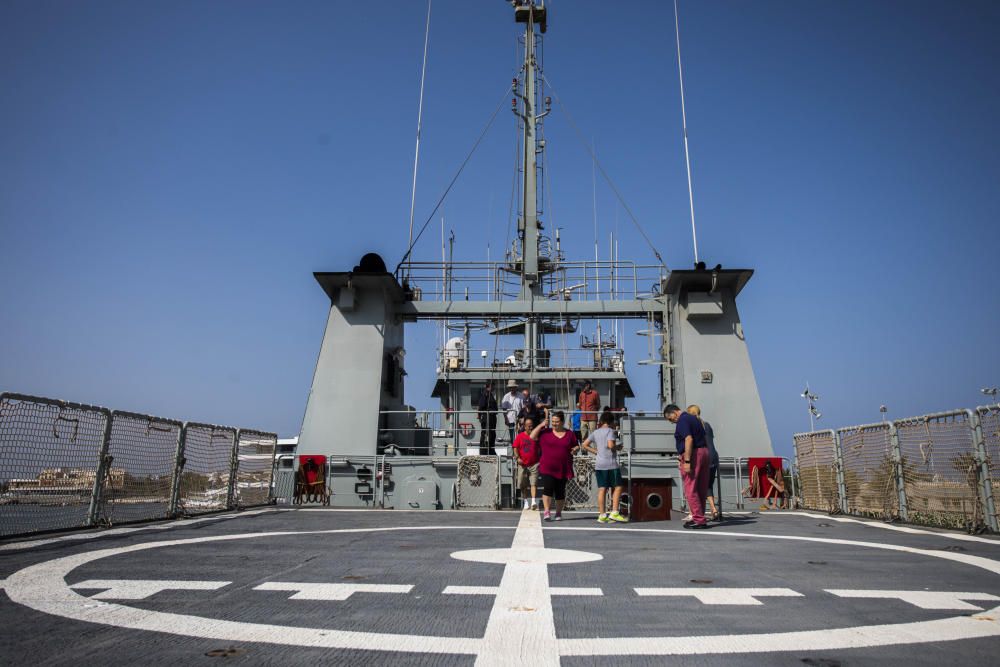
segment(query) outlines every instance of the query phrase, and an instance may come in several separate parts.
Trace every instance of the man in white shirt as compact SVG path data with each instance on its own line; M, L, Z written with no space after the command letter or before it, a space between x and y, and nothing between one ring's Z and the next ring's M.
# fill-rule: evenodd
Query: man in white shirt
M518 385L516 381L512 379L507 384L508 391L503 397L501 403L501 409L505 411L505 421L509 430L510 442L512 443L515 437L517 430L517 422L518 414L524 405L522 394L518 390Z

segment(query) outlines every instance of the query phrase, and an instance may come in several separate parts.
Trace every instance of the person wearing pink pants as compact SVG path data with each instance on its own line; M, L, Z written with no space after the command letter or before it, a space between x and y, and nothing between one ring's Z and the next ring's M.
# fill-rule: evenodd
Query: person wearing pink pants
M683 489L692 517L691 523L707 527L707 522L704 514L709 488L709 478L710 458L707 448L694 448L690 473L683 472L684 466L682 465L682 475Z
M663 414L666 419L675 425L675 438L677 452L680 458L680 469L685 497L688 503L692 518L684 524L684 528L697 529L705 529L709 528L704 515L704 508L708 492L710 459L707 444L706 434L703 426L698 418L681 410L677 405L671 404L666 407Z

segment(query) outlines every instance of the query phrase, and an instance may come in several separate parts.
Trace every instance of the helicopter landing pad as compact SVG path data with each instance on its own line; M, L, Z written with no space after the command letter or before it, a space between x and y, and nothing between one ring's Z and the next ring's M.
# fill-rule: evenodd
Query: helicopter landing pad
M708 531L683 530L680 521L600 525L592 513L569 512L561 522L543 522L538 512L424 512L271 508L236 514L0 544L0 621L4 628L0 649L6 664L215 664L219 658L242 664L598 665L725 664L826 665L855 664L988 664L1000 653L1000 539L797 512L731 515Z

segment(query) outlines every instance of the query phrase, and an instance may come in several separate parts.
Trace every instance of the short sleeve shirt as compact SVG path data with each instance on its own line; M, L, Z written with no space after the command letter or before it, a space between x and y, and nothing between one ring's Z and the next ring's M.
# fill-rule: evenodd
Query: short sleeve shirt
M706 437L705 430L700 420L696 417L686 412L682 412L675 426L675 435L676 449L678 454L683 455L685 448L685 438L690 435L693 439L693 444L695 448L706 447Z
M595 470L611 470L619 468L617 453L614 449L608 449L608 442L615 442L615 432L606 425L592 432L589 437L597 451L595 466Z
M541 447L541 457L539 467L539 473L559 479L573 479L573 464L571 450L576 447L578 443L575 435L572 431L566 430L561 438L550 429L543 429L538 438L538 442Z
M540 455L540 448L538 443L530 438L527 433L522 432L517 435L514 440L513 447L519 454L522 465L531 466L538 462Z

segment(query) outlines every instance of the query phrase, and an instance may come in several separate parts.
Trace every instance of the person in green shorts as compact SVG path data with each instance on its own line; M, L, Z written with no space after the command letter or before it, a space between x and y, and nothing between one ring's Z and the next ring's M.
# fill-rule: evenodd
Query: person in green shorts
M586 451L596 454L595 473L598 489L599 523L616 522L628 522L627 518L620 514L619 509L620 500L624 487L617 454L621 446L616 440L614 428L615 418L609 410L605 409L598 420L598 428L589 434L582 446ZM605 513L608 490L613 490L611 496L611 514Z

